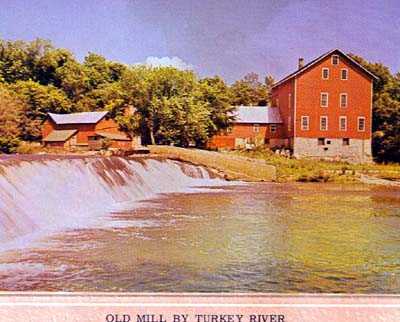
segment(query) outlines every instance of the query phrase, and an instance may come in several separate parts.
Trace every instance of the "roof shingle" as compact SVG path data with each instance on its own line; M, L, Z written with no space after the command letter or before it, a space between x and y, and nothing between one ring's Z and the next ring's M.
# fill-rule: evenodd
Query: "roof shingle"
M95 124L99 122L102 118L108 114L107 110L100 112L86 112L66 114L60 114L48 113L48 114L53 121L57 124Z
M267 124L277 124L282 122L278 108L274 107L262 106L237 106L234 114L236 117L234 123L246 123Z
M64 142L66 141L78 131L76 130L54 130L45 138L42 140L45 142Z

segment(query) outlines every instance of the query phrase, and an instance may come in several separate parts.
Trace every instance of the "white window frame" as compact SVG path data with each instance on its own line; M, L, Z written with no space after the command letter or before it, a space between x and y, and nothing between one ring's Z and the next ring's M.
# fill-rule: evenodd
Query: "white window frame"
M324 67L323 69L322 67L322 72L321 76L323 80L329 80L330 75L330 71L329 68ZM327 71L327 76L325 79L324 75L324 71Z
M340 71L340 79L343 80L348 80L349 78L349 70L346 68L342 68ZM341 77L344 75L342 74L344 70L345 72L346 70L346 78Z
M339 106L342 108L347 108L348 104L348 94L346 93L340 93L339 102ZM342 104L342 97L346 97L345 101L345 105L343 107Z
M309 116L301 116L301 130L304 131L308 131L310 127L309 124L309 118L310 120ZM304 123L304 122L306 119L306 127Z
M347 117L345 116L340 116L339 119L339 131L347 131ZM344 120L344 130L342 127L342 120Z
M276 133L277 131L277 125L275 124L270 124L270 133Z
M366 118L363 116L361 116L357 118L357 128L358 132L365 132L366 130ZM363 129L360 129L360 120L361 120L365 121L362 123L364 124Z
M328 116L321 116L320 119L320 131L328 131ZM325 119L326 121L326 127L324 130L322 127L322 120Z
M331 61L332 65L339 65L340 61L340 59L339 55L332 55L331 57ZM337 56L337 64L334 63L334 58L336 58Z
M325 108L326 107L330 106L329 105L329 93L327 92L321 92L320 95L320 106ZM326 95L326 105L321 104L323 103L323 98L322 100L323 95Z
M253 125L253 132L255 133L259 133L260 131L260 125L256 123L254 124Z

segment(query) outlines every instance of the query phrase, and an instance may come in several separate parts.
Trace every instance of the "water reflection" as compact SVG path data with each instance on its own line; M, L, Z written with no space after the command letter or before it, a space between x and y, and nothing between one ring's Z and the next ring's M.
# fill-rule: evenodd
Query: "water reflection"
M300 184L287 185L271 184L250 184L252 185L226 187L215 192L165 195L161 198L141 203L141 207L131 211L110 215L110 220L104 227L71 231L60 234L45 242L40 247L4 254L0 257L0 289L5 290L119 291L170 291L255 292L396 293L400 292L400 238L398 234L400 226L400 190L362 186Z

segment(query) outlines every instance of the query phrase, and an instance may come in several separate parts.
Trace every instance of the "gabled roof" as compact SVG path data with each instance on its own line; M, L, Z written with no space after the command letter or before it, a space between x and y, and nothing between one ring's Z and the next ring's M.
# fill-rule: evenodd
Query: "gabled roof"
M294 72L285 77L273 85L272 87L275 87L281 84L294 77L295 77L304 72L324 59L329 56L335 53L335 54L339 54L346 58L352 63L356 66L362 71L370 77L376 80L379 78L376 76L348 55L338 49L334 49L330 51L329 51L313 60Z
M278 108L265 106L237 106L235 112L233 113L236 117L233 123L245 123L266 124L273 124L282 123Z
M107 115L108 113L107 111L103 111L101 112L86 112L66 114L60 114L48 113L49 117L57 124L94 124L98 123L101 119Z
M45 142L65 142L77 132L76 128L75 130L55 130L50 133L47 137L42 140Z
M96 130L96 134L104 138L107 138L111 140L124 141L129 141L131 140L126 134L120 133L101 132L97 132Z

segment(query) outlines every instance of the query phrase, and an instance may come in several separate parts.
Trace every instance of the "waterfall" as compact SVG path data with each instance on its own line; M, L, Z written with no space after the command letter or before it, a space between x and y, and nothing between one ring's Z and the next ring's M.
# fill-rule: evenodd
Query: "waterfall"
M171 160L144 159L134 160L116 157L105 158L97 157L82 157L78 158L66 157L43 157L35 159L8 159L0 160L0 242L3 244L22 237L45 232L59 231L63 229L86 227L106 214L119 209L129 209L134 202L155 197L158 193L179 192L189 191L195 187L222 184L222 180L213 178L207 169L202 167Z

